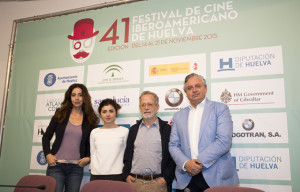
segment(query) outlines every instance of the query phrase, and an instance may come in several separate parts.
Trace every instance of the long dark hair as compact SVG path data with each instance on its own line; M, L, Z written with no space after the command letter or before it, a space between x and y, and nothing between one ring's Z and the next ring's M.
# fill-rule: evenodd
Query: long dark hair
M58 109L57 110L54 116L54 118L59 122L57 123L61 123L65 120L67 112L71 111L73 107L72 101L71 100L71 96L73 89L78 88L79 88L82 90L82 94L83 100L82 110L84 113L85 117L87 120L87 121L91 127L97 127L99 120L95 113L95 112L92 107L91 101L91 97L85 85L76 83L74 84L72 84L65 93L64 99L62 103L61 102L61 107Z

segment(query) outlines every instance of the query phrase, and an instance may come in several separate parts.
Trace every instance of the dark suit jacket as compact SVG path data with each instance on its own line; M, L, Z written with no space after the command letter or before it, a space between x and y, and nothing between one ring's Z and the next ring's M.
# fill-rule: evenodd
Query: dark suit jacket
M175 169L176 165L171 157L169 152L168 145L170 137L171 127L166 121L163 121L159 118L158 117L159 122L161 138L162 146L162 155L161 170L161 174L164 178L167 183L168 191L172 191L172 183L175 176ZM134 151L134 145L137 134L142 120L138 120L137 123L130 128L125 151L124 158L124 163L123 174L125 180L129 174L130 174L132 166L133 155Z

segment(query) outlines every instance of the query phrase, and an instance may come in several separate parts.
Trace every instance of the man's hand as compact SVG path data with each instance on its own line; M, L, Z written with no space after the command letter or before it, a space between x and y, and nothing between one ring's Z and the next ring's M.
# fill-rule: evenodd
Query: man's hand
M203 166L199 159L193 159L188 161L187 161L185 165L185 169L186 169L189 175L190 176L194 176L198 174L202 171L203 167Z
M167 184L164 178L162 177L160 177L156 179L156 182L161 185L167 185Z
M131 184L133 182L135 182L135 178L130 175L128 175L126 179L126 183L127 182Z

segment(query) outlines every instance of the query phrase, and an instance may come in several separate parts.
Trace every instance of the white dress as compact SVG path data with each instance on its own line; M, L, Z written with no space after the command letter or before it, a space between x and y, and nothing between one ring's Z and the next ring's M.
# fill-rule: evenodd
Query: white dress
M90 136L90 145L91 161L90 166L91 174L96 175L104 175L121 174L123 167L123 158L127 140L129 129L121 126L117 128L102 129L100 128L93 129Z

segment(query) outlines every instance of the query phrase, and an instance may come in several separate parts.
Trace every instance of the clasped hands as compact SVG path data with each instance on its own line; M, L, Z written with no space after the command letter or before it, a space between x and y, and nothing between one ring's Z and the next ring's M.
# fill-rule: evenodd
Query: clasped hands
M56 166L56 163L57 159L54 155L50 154L49 153L46 157L47 161L50 167L51 166ZM79 166L82 167L83 167L89 163L90 162L90 158L89 157L85 157L77 161Z
M189 175L190 176L194 176L198 174L202 171L203 167L203 166L200 160L198 159L190 159L192 160L188 160L185 165L186 166L184 166Z

